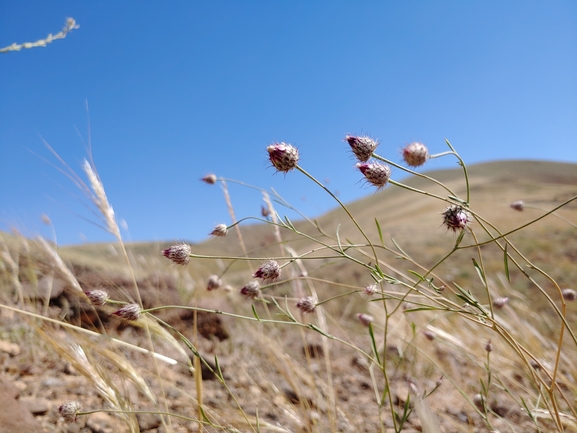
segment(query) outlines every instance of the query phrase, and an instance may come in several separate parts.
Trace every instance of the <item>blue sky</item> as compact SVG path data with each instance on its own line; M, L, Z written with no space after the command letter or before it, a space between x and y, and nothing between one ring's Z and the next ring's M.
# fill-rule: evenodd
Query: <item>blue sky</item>
M70 166L79 172L86 153L89 116L93 157L118 219L127 223L126 240L203 240L217 223L231 223L218 185L209 186L197 180L209 172L275 190L311 217L334 207L334 201L299 173L276 174L267 162L266 146L276 140L299 146L302 166L324 182L346 202L374 193L361 182L344 138L345 134L368 134L381 140L379 153L400 163L399 149L407 142L422 141L434 152L445 151L444 137L449 139L468 164L501 159L541 159L577 163L577 1L313 1L194 1L148 2L6 1L0 3L0 48L16 42L34 41L59 31L66 17L74 17L81 27L47 47L0 54L0 231L15 228L24 234L52 236L52 228L41 223L41 214L49 215L60 244L107 241L112 237L83 218L96 221L80 191L50 163L59 164L42 143L44 138ZM258 193L229 185L237 217L259 214L262 201ZM427 162L427 169L455 167L455 159L443 158ZM404 175L395 169L393 179Z

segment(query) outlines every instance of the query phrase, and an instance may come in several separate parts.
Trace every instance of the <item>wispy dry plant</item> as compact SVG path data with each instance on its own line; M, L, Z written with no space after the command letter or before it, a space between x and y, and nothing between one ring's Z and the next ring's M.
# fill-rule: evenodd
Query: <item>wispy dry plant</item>
M34 42L14 43L6 47L0 48L0 53L5 53L13 51L19 51L22 49L27 49L39 47L45 47L49 44L56 40L65 38L69 32L80 27L76 22L74 18L67 18L64 26L61 31L53 35L49 34L46 38L38 40Z

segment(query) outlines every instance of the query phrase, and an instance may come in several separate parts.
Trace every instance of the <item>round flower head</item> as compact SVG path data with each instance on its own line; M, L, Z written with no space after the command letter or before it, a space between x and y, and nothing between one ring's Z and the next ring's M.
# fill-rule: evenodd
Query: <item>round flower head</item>
M428 148L423 144L418 142L414 142L409 144L402 149L402 153L404 161L411 167L418 167L422 165L426 162L429 157Z
M100 306L105 305L107 301L109 298L109 296L107 292L103 290L90 290L92 291L88 291L84 292L87 297L93 306Z
M371 163L357 163L357 167L362 173L367 181L368 182L380 189L385 187L391 175L391 170L389 166L385 164L377 162L373 162Z
M228 227L224 224L218 224L213 230L210 234L210 235L218 237L222 237L226 236L228 229Z
M466 228L469 226L472 220L471 214L464 208L458 205L453 205L448 207L443 214L443 224L449 229L455 232Z
M251 281L240 290L240 292L242 295L252 299L256 298L260 296L260 286L258 282L259 281L254 280L252 281Z
M377 147L379 143L371 138L367 136L357 136L345 135L345 141L347 141L350 146L352 151L356 157L360 162L367 162L370 158Z
M209 174L205 176L201 179L201 180L208 184L215 184L217 179L215 174Z
M270 260L261 265L261 267L257 269L253 276L255 278L260 278L266 282L271 282L279 278L281 273L281 269L277 262L273 260Z
M209 278L207 285L207 290L209 291L217 289L222 285L222 280L216 275L211 275Z
M363 290L363 294L369 297L370 297L376 294L378 290L377 285L375 284L370 284L372 285L367 285Z
M59 406L58 411L61 416L65 422L71 423L76 421L78 412L83 408L79 402L74 401L72 402L66 403Z
M563 290L562 289L562 294L563 298L567 301L575 301L577 298L577 292L574 290L568 288Z
M296 307L304 313L311 313L315 311L317 302L316 298L312 296L302 298L296 303Z
M499 298L495 298L492 303L494 308L499 309L501 309L508 303L509 299L508 297L497 297Z
M299 154L297 149L293 146L286 143L282 142L272 144L267 147L270 161L272 164L278 171L286 173L296 167L299 160Z
M523 211L524 209L524 202L521 200L517 201L516 201L510 204L510 207L518 211Z
M141 311L139 304L128 304L113 313L111 313L127 321L135 321L139 318Z
M173 262L178 265L187 265L190 260L191 249L189 245L183 243L181 244L173 245L167 249L162 251L162 254L167 258Z

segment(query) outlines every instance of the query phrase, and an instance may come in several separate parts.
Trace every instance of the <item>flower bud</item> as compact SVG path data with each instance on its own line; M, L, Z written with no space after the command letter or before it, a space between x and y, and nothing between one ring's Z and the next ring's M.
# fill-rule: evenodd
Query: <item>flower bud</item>
M201 179L201 180L208 184L215 184L217 179L215 174L209 174L205 176Z
M80 403L76 401L66 403L59 406L58 411L60 415L64 421L69 423L76 422L78 412L80 411L82 407Z
M84 292L87 297L93 306L102 306L106 304L106 303L109 298L109 296L107 292L103 290L90 290L92 291L88 291Z
M523 211L524 209L524 202L521 200L517 201L516 201L510 204L510 207L518 211Z
M228 229L228 227L224 224L219 224L217 225L216 225L212 232L211 231L210 235L218 237L222 237L226 236Z
M352 151L356 157L360 162L367 162L370 158L377 147L379 143L371 138L367 136L354 136L346 135L345 140L350 146Z
M296 307L304 313L311 313L315 311L317 302L316 298L312 296L302 298L296 303Z
M370 163L357 163L357 167L362 173L367 181L379 189L385 187L391 175L391 170L389 166L385 164L377 162Z
M361 324L362 324L366 327L368 327L370 323L371 323L374 321L374 317L370 315L362 313L357 313L357 318Z
M577 294L575 290L569 289L568 288L563 290L562 289L562 294L563 298L567 301L575 301L577 298Z
M449 229L455 232L466 228L470 225L472 218L470 213L466 209L461 206L457 205L453 205L448 207L443 214L443 224Z
M277 262L273 260L270 260L261 265L254 274L252 278L259 278L266 282L271 282L279 278L281 274L281 269Z
M127 321L135 321L139 318L141 311L139 304L127 304L118 310L112 313L113 314Z
M189 245L183 243L174 245L165 250L162 251L162 254L167 258L173 262L178 265L187 265L190 260L191 249Z
M257 280L252 280L239 291L242 295L252 299L254 299L260 296L260 286Z
M508 297L498 297L493 300L493 307L497 309L501 309L502 308L508 303L509 299Z
M493 346L491 340L488 340L488 341L485 346L485 351L487 352L491 352L493 350Z
M286 143L285 142L270 144L267 148L269 155L269 159L272 164L278 171L286 173L296 167L299 160L299 154L297 149L293 146Z
M409 144L402 149L402 153L404 161L411 167L418 167L423 165L428 160L429 156L428 149L424 144L418 142L414 142Z
M222 285L222 280L216 275L211 275L208 280L207 286L207 290L210 291L217 289Z

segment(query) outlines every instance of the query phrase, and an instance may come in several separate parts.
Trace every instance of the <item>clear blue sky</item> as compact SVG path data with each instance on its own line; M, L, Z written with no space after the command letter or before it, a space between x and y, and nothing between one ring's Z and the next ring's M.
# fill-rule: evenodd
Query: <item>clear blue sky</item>
M51 229L40 222L42 213L51 217L60 244L112 240L111 236L78 216L94 220L80 191L45 159L58 163L41 142L44 137L70 166L80 172L88 133L85 100L89 105L94 160L119 220L127 222L126 240L203 240L217 223L231 223L219 188L198 181L207 172L276 190L311 217L335 206L329 197L299 173L275 174L266 161L266 146L274 141L285 141L299 146L302 165L348 202L374 192L361 183L343 135L367 133L381 140L380 153L400 163L399 149L407 142L421 140L434 152L445 151L444 138L448 138L469 164L498 159L540 159L577 163L577 2L571 1L234 1L110 1L3 1L0 5L0 48L16 42L34 41L59 31L66 17L74 17L81 27L47 47L0 54L0 231L15 228L28 235L41 234L51 237ZM231 185L231 193L238 217L260 214L260 194ZM424 168L456 167L451 158L431 161ZM395 170L392 178L403 176Z

